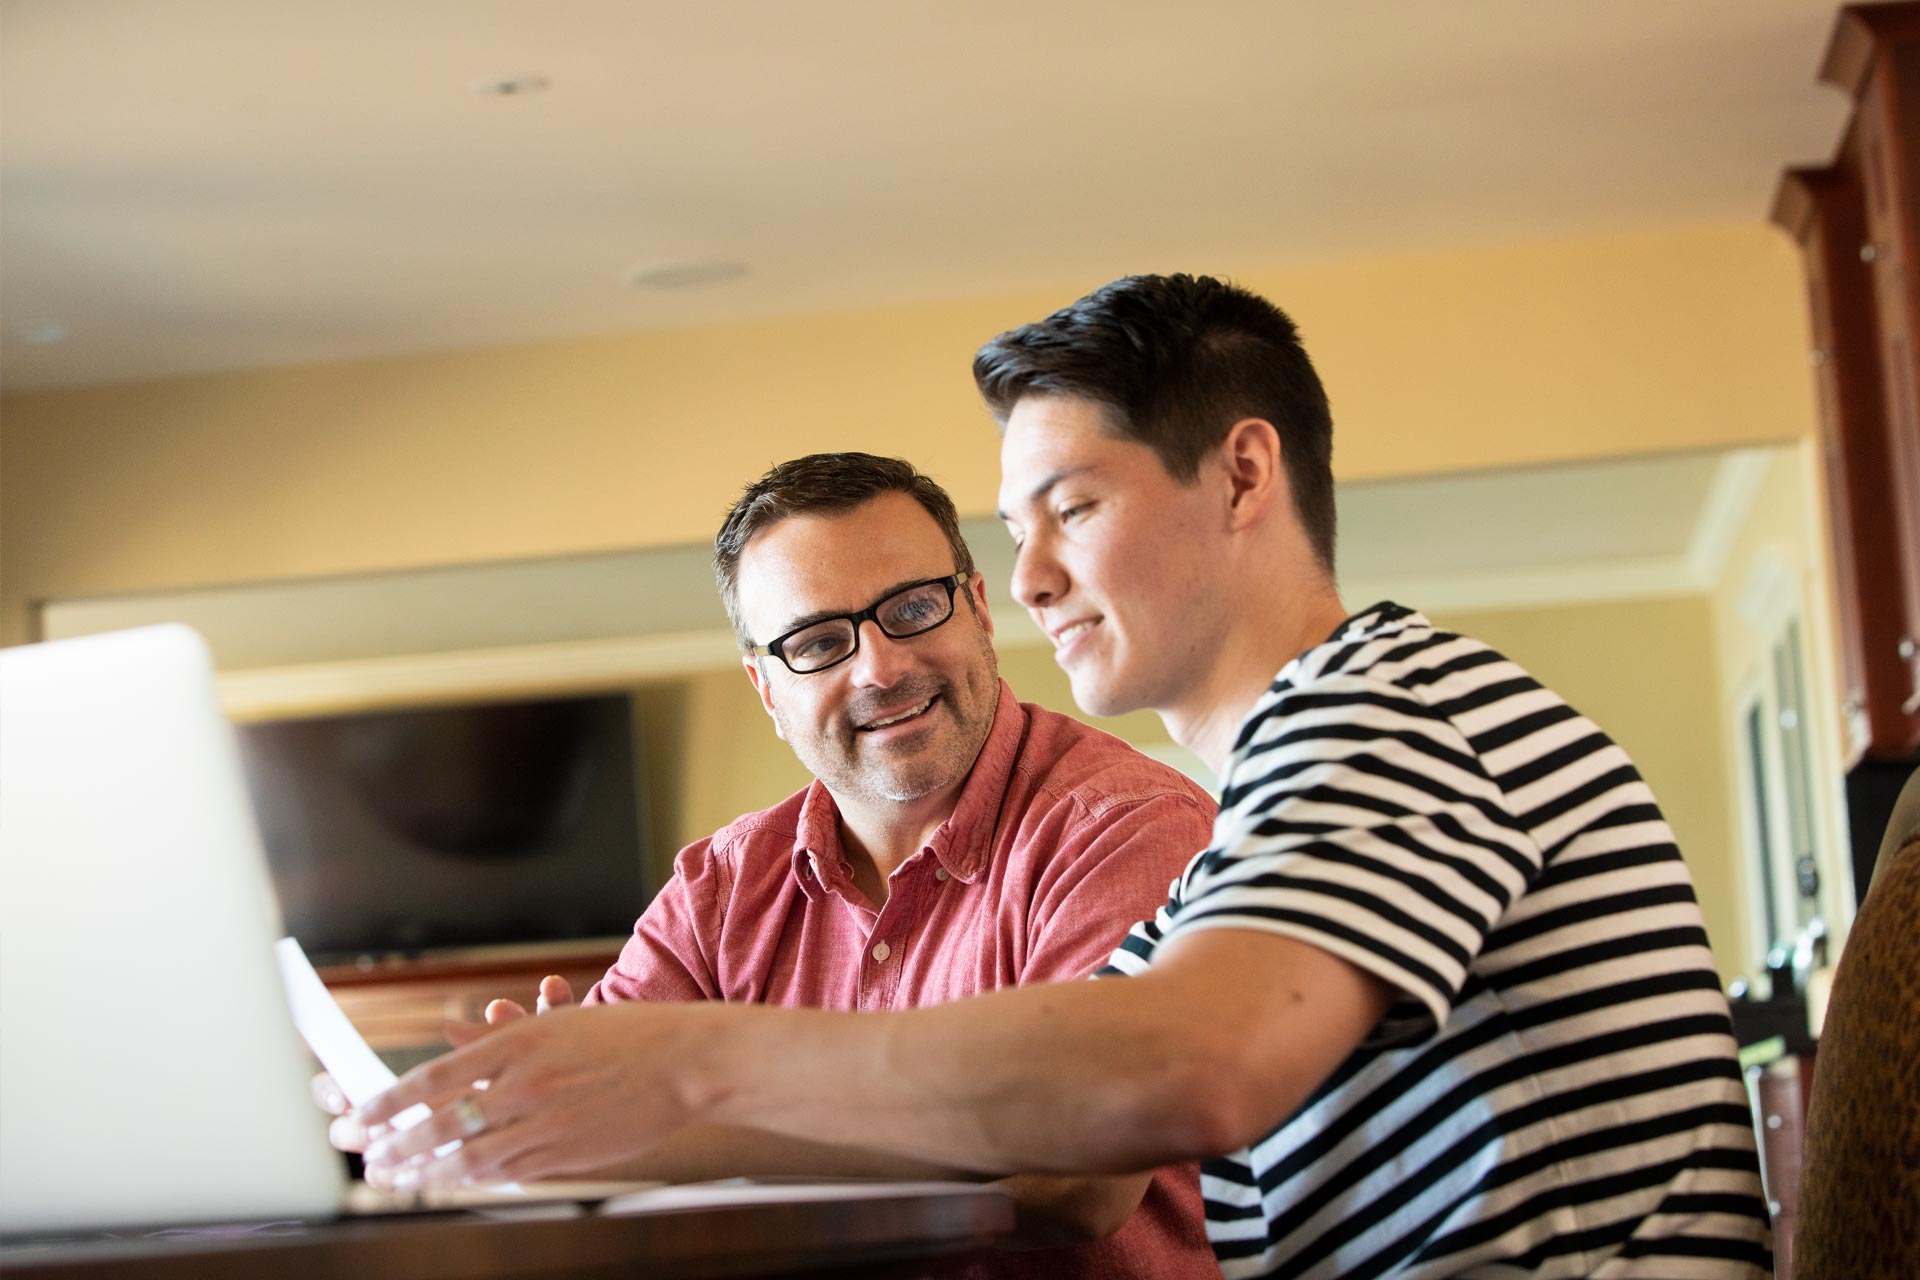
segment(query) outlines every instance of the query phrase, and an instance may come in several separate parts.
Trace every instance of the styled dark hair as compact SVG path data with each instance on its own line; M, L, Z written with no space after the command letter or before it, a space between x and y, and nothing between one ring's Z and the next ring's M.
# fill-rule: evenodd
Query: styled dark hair
M1171 475L1184 483L1195 479L1203 456L1220 444L1232 423L1250 417L1265 419L1277 428L1294 503L1317 557L1329 573L1334 563L1335 519L1331 465L1331 416L1325 392L1290 318L1265 298L1221 280L1180 274L1131 276L1115 281L1040 321L1005 332L979 349L972 366L979 391L1002 428L1018 400L1029 395L1065 395L1100 403L1115 434L1151 447Z
M741 556L755 535L794 515L847 512L885 493L904 493L915 499L938 524L953 553L956 572L973 572L974 560L960 530L956 507L944 488L902 459L881 457L859 452L809 454L777 465L747 487L728 514L715 540L714 563L716 580L725 608L743 650L755 643L746 630L738 608L737 573Z

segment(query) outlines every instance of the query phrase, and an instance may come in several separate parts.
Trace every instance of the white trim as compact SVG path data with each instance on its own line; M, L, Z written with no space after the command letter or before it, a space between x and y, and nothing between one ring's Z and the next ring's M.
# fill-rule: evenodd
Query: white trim
M1578 562L1552 567L1344 579L1340 584L1341 597L1350 608L1361 608L1379 600L1395 600L1430 614L1455 610L1483 610L1694 595L1704 592L1683 556L1670 556Z
M718 630L331 662L224 672L217 679L222 706L233 719L245 720L437 701L615 687L647 679L729 667L739 657L732 633Z
M1730 452L1721 460L1702 504L1685 556L1689 569L1702 591L1711 590L1724 574L1730 556L1748 520L1771 465L1772 450L1746 449Z

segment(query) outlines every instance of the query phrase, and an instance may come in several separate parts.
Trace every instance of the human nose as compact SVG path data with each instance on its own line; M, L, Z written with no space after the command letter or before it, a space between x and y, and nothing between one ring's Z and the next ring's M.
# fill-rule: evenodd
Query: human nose
M1009 588L1016 600L1030 611L1036 612L1058 601L1066 590L1068 580L1064 570L1045 536L1035 535L1029 537L1017 548Z
M876 621L870 619L860 622L857 650L847 662L852 679L859 686L889 687L898 681L912 665L912 660L906 649L906 642L894 639L883 632Z

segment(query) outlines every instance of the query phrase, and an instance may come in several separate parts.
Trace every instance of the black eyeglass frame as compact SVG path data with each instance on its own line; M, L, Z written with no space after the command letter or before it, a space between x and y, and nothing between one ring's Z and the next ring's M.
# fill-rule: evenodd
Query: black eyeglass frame
M956 596L962 586L979 576L977 571L959 571L953 574L909 583L893 591L867 608L857 613L816 618L777 637L765 644L749 646L747 652L756 657L775 656L795 675L810 675L829 670L852 658L859 652L861 624L870 620L889 639L902 640L927 634L951 620L957 611ZM820 626L845 620L852 626L852 643L846 654L827 664L802 671L794 668L784 651L785 644L796 636ZM880 609L898 597L931 586L944 586L947 590L949 610L940 620L920 629L900 634L890 631L880 619Z

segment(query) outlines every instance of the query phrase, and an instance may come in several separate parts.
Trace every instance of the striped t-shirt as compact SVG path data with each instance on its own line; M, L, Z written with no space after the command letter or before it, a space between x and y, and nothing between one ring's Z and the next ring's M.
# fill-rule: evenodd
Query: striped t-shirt
M1751 1122L1728 1016L1687 872L1653 796L1624 752L1591 723L1497 652L1385 603L1347 620L1330 639L1285 667L1242 724L1227 766L1212 844L1187 867L1158 916L1132 930L1108 972L1140 972L1167 939L1201 928L1260 929L1307 941L1385 979L1400 995L1374 1033L1291 1118L1258 1143L1202 1166L1209 1234L1226 1277L1756 1277L1770 1273L1771 1257Z

